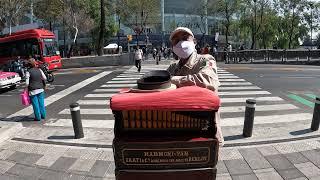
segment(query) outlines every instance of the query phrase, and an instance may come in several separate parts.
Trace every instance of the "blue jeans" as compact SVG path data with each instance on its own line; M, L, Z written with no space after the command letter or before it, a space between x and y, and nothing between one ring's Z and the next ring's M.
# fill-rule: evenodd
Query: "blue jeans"
M44 92L31 96L30 97L31 102L33 107L35 118L36 120L40 121L41 119L45 119L46 117L46 111L44 103Z

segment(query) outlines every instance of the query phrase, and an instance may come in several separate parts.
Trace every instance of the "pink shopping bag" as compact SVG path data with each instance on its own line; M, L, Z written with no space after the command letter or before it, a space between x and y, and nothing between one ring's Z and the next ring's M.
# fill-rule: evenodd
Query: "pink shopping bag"
M25 106L29 106L31 103L30 98L28 92L28 90L24 90L20 95L22 104Z

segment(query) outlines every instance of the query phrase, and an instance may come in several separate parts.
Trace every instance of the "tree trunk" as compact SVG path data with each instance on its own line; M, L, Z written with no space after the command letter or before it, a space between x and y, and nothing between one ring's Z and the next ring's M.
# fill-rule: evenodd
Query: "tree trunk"
M256 47L256 42L257 26L257 11L256 4L256 0L254 0L254 20L252 22L253 27L252 28L252 40L251 49L255 49Z
M264 29L263 36L263 43L264 49L267 49L266 38L266 31Z
M228 44L228 38L229 30L229 26L230 25L226 24L226 30L225 34L226 38L226 44Z
M12 19L10 17L9 26L9 35L13 34L12 33Z
M294 25L294 20L295 16L294 12L295 14L294 9L293 7L292 18L290 30L289 37L289 42L288 46L290 46L287 48L291 49L292 40Z
M63 50L63 57L67 56L66 55L66 35L65 24L65 20L63 16L63 34L64 32L63 41L64 42L63 45L64 43Z
M105 5L104 0L100 0L100 6L101 10L100 8L101 13L99 14L101 14L100 21L101 19L100 25L100 29L99 38L98 43L99 41L98 49L97 54L98 52L98 56L102 56L103 54L104 41L105 25L105 12L104 7Z
M53 28L52 27L52 21L50 20L49 25L49 29L51 32Z
M230 19L229 20L230 16L229 18L228 4L226 0L225 3L225 9L226 19L227 21L225 27L226 25L226 34L225 32L226 40L226 44L228 44L228 37L229 33Z
M251 25L251 40L252 40L250 49L254 49L255 39L254 23L254 21L252 18Z

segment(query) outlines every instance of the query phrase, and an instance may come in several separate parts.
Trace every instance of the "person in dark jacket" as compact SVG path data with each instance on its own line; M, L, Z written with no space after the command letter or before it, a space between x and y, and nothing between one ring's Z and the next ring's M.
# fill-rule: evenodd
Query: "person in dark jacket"
M38 68L37 69L36 61L32 58L28 60L29 68L27 73L26 74L26 83L30 98L33 108L35 117L34 121L41 121L41 119L45 119L46 117L46 111L44 101L45 93L44 93L46 77L42 70Z

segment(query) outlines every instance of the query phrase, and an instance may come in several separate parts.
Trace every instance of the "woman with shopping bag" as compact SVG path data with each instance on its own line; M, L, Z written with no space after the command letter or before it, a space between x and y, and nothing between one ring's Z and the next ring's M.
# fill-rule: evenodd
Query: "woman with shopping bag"
M45 94L44 91L45 87L46 77L42 70L38 68L37 67L36 62L33 58L29 58L28 63L29 68L26 74L26 86L27 84L26 90L28 90L31 103L33 107L35 117L34 121L41 121L41 119L45 119L46 117L46 111L44 101Z

